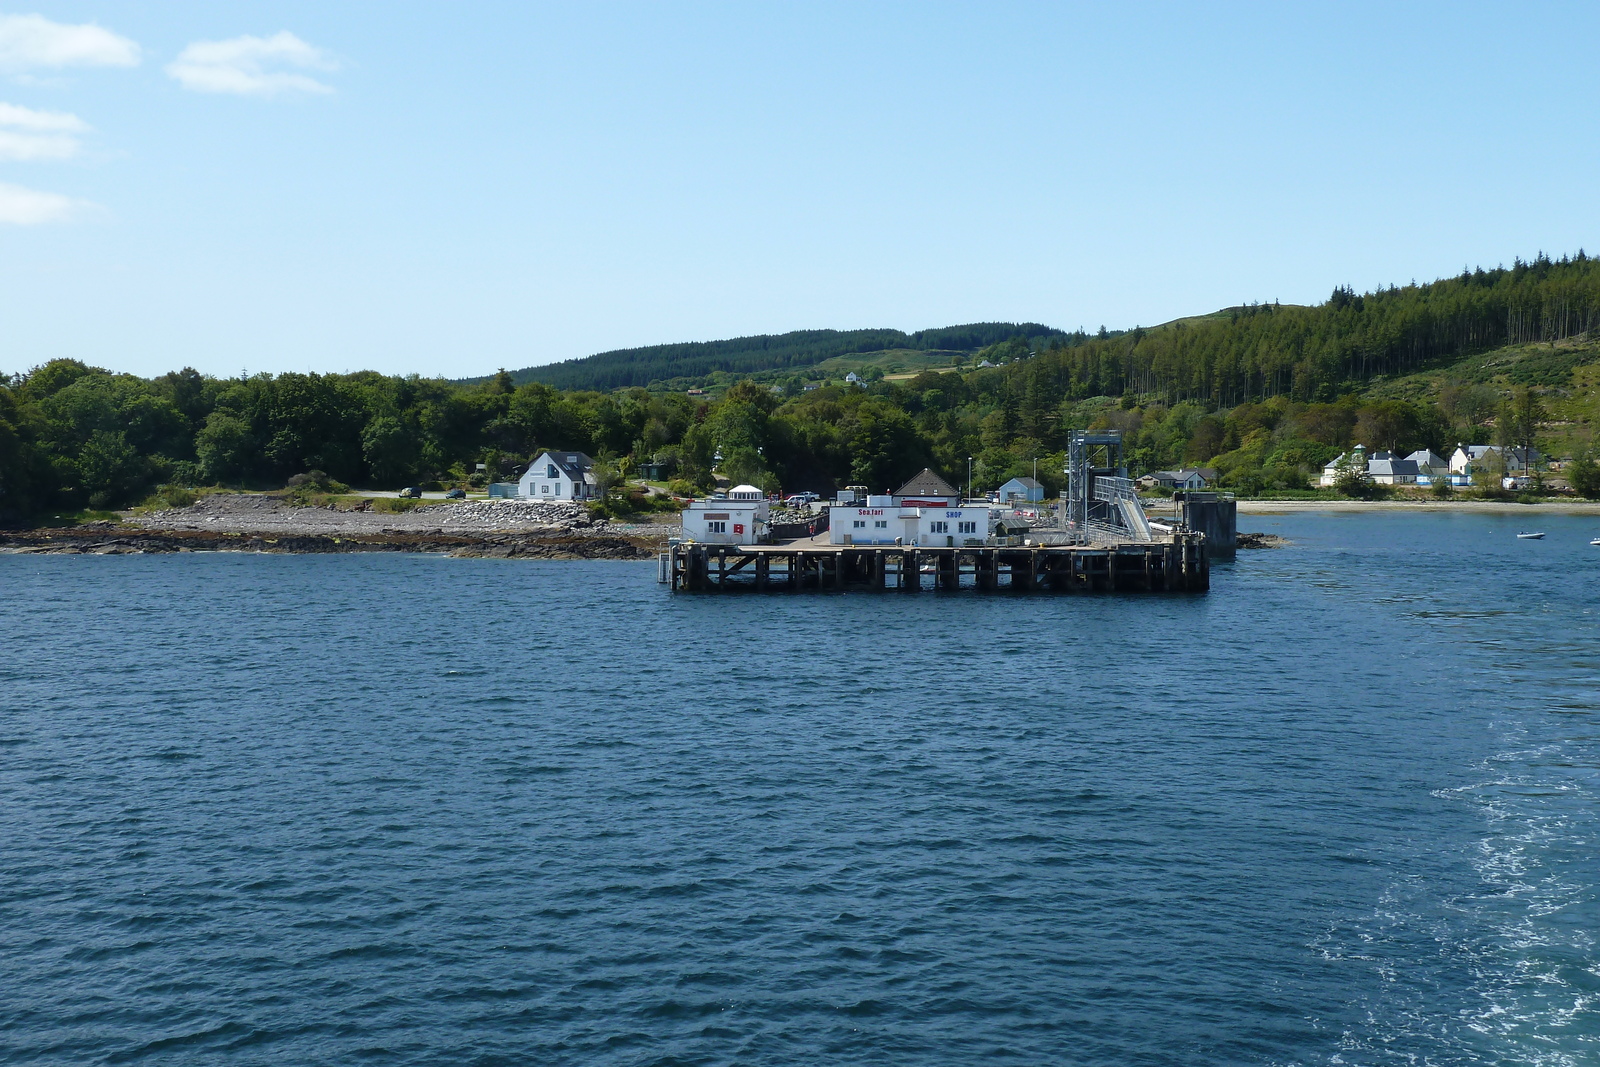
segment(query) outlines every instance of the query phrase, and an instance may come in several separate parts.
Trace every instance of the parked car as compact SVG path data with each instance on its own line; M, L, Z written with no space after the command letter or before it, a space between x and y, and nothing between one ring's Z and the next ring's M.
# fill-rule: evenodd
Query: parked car
M445 499L465 499L466 495L466 490L459 488L454 488L445 493Z
M804 494L795 494L788 497L784 500L784 504L789 507L794 508L802 507L808 502Z
M412 487L406 487L399 491L398 496L401 498L422 498L422 490L418 487Z

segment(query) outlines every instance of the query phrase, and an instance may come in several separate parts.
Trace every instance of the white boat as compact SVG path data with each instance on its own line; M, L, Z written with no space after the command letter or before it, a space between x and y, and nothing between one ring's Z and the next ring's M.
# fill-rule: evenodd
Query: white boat
M1588 542L1592 546L1600 546L1600 536Z
M1544 532L1520 532L1515 536L1519 539L1542 539L1546 536Z

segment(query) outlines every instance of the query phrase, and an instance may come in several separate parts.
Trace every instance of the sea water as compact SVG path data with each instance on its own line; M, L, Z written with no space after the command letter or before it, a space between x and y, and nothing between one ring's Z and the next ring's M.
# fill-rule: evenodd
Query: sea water
M1294 542L1215 565L1210 594L1100 596L975 594L671 595L648 564L458 560L412 555L3 556L0 568L0 1063L218 1064L1592 1064L1600 1059L1600 576L1599 519L1540 515L1545 541L1515 539L1526 519L1424 513L1251 517L1243 523Z

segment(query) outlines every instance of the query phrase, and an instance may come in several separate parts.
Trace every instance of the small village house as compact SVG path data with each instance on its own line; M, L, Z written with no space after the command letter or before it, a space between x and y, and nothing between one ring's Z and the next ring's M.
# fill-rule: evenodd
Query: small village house
M1470 478L1475 472L1502 473L1502 459L1504 473L1508 475L1525 473L1526 468L1537 465L1543 458L1537 450L1527 449L1526 466L1522 448L1505 448L1495 445L1459 445L1450 458L1449 468L1452 473L1462 474Z
M1150 472L1137 480L1137 484L1142 488L1149 490L1162 490L1169 491L1203 489L1216 480L1217 472L1213 468L1184 468L1176 470L1167 470Z
M1043 501L1045 497L1045 489L1042 483L1031 477L1020 477L1011 479L998 488L998 498L1001 503L1012 504L1021 502L1034 503Z
M600 494L593 470L593 460L584 453L572 451L562 452L546 451L534 460L517 484L518 497L550 501L584 501L597 499Z
M893 494L894 502L900 506L923 507L957 506L962 502L959 491L930 469L925 467L921 472L905 483Z
M1416 462L1408 459L1402 459L1389 451L1378 451L1368 459L1366 473L1373 483L1385 485L1413 485L1417 483L1418 475L1418 466Z
M1336 486L1340 472L1347 467L1365 473L1367 464L1366 446L1359 444L1348 453L1342 453L1324 465L1319 484L1323 487L1331 487Z
M1435 478L1447 478L1450 472L1449 461L1428 449L1415 451L1404 458L1417 465L1416 485L1424 486L1432 485Z

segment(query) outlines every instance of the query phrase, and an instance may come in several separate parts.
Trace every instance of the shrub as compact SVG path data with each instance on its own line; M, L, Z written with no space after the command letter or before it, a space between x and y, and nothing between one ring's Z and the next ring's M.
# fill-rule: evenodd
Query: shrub
M1590 499L1600 499L1600 465L1590 458L1581 458L1572 462L1565 471L1569 483L1577 494Z
M381 497L372 499L372 509L378 512L395 514L407 512L421 506L424 502L419 499L412 498Z
M1431 480L1430 493L1433 498L1442 500L1452 498L1454 491L1447 477L1436 476Z

